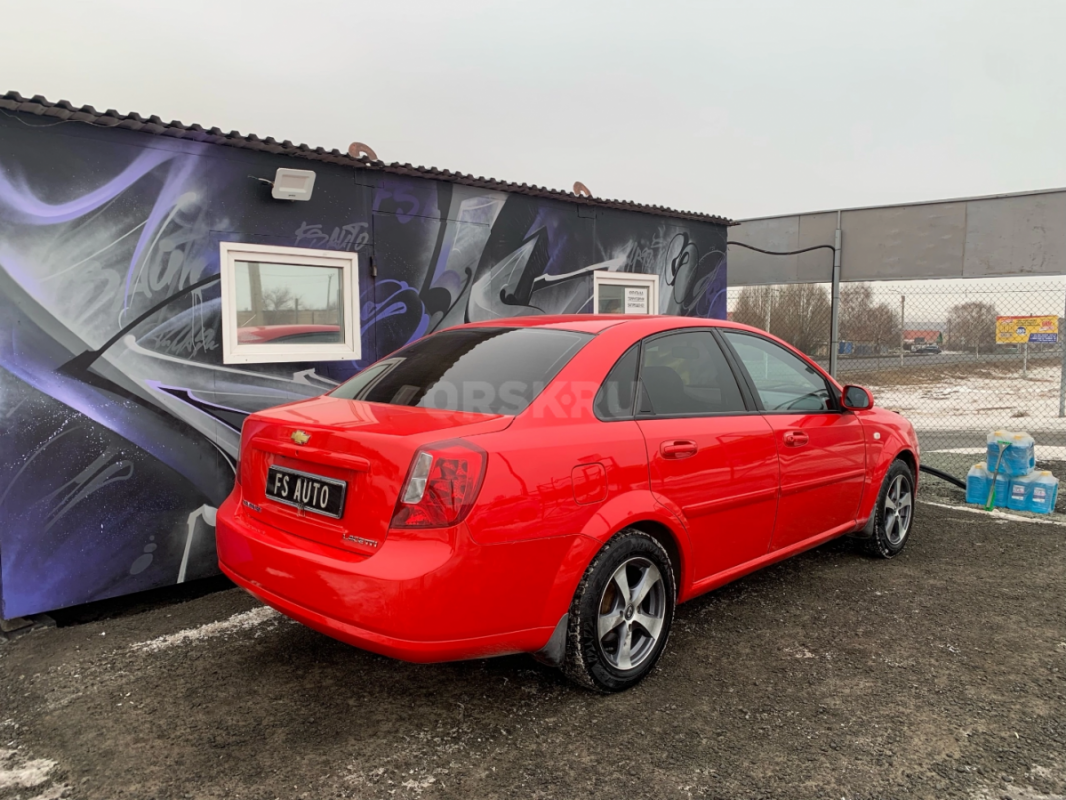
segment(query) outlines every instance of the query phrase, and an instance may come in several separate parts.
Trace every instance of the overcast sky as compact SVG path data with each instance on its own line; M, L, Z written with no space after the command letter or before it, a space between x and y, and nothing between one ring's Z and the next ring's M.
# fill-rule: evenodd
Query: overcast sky
M568 190L579 179L595 194L741 218L791 212L1066 186L1066 0L824 0L708 2L554 2L364 2L349 0L160 3L149 0L0 0L0 89L212 126L343 150L355 139L370 144L384 161L408 162Z

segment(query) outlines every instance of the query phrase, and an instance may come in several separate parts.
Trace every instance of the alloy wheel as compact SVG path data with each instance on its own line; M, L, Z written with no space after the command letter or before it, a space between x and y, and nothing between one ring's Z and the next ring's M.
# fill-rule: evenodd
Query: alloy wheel
M637 668L654 652L662 631L667 608L665 583L659 570L649 559L635 556L618 567L609 580L601 598L597 623L597 639L599 647L609 664L619 671L626 671Z
M899 544L907 534L911 520L913 510L911 489L910 484L905 475L896 475L890 484L884 500L884 528L887 539L894 546Z

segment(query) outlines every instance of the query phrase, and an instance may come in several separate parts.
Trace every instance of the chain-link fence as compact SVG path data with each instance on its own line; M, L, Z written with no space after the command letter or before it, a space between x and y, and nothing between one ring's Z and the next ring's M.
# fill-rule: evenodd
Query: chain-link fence
M870 388L878 405L902 412L917 428L923 452L958 453L964 461L983 447L985 433L999 428L1032 432L1044 457L1066 460L1066 418L1062 417L1063 311L1066 306L1066 279L1013 279L843 283L840 294L837 378L844 383L857 383ZM831 300L829 283L731 287L728 303L731 319L766 329L798 347L828 368L831 336ZM1016 341L997 343L997 317L1001 336Z

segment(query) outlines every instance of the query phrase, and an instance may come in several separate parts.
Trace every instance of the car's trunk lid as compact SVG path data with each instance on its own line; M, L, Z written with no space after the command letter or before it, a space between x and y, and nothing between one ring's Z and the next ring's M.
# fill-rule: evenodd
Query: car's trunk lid
M416 451L425 443L502 430L509 425L513 417L361 402L326 396L258 412L247 419L242 432L241 479L245 510L269 524L295 535L366 555L372 554L384 542L399 494ZM343 482L344 500L339 519L316 512L311 488L325 485L329 492L337 492ZM292 491L303 486L303 502L292 503ZM275 482L275 497L267 496L268 477ZM277 499L284 488L288 502ZM288 483L282 484L278 474L289 477Z

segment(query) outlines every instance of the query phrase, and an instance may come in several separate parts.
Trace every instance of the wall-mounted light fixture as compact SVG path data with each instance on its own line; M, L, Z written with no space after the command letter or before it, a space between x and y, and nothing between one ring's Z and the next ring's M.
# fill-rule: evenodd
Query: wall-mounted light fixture
M283 168L278 168L272 187L272 198L277 199L303 201L310 200L316 176L314 171Z

